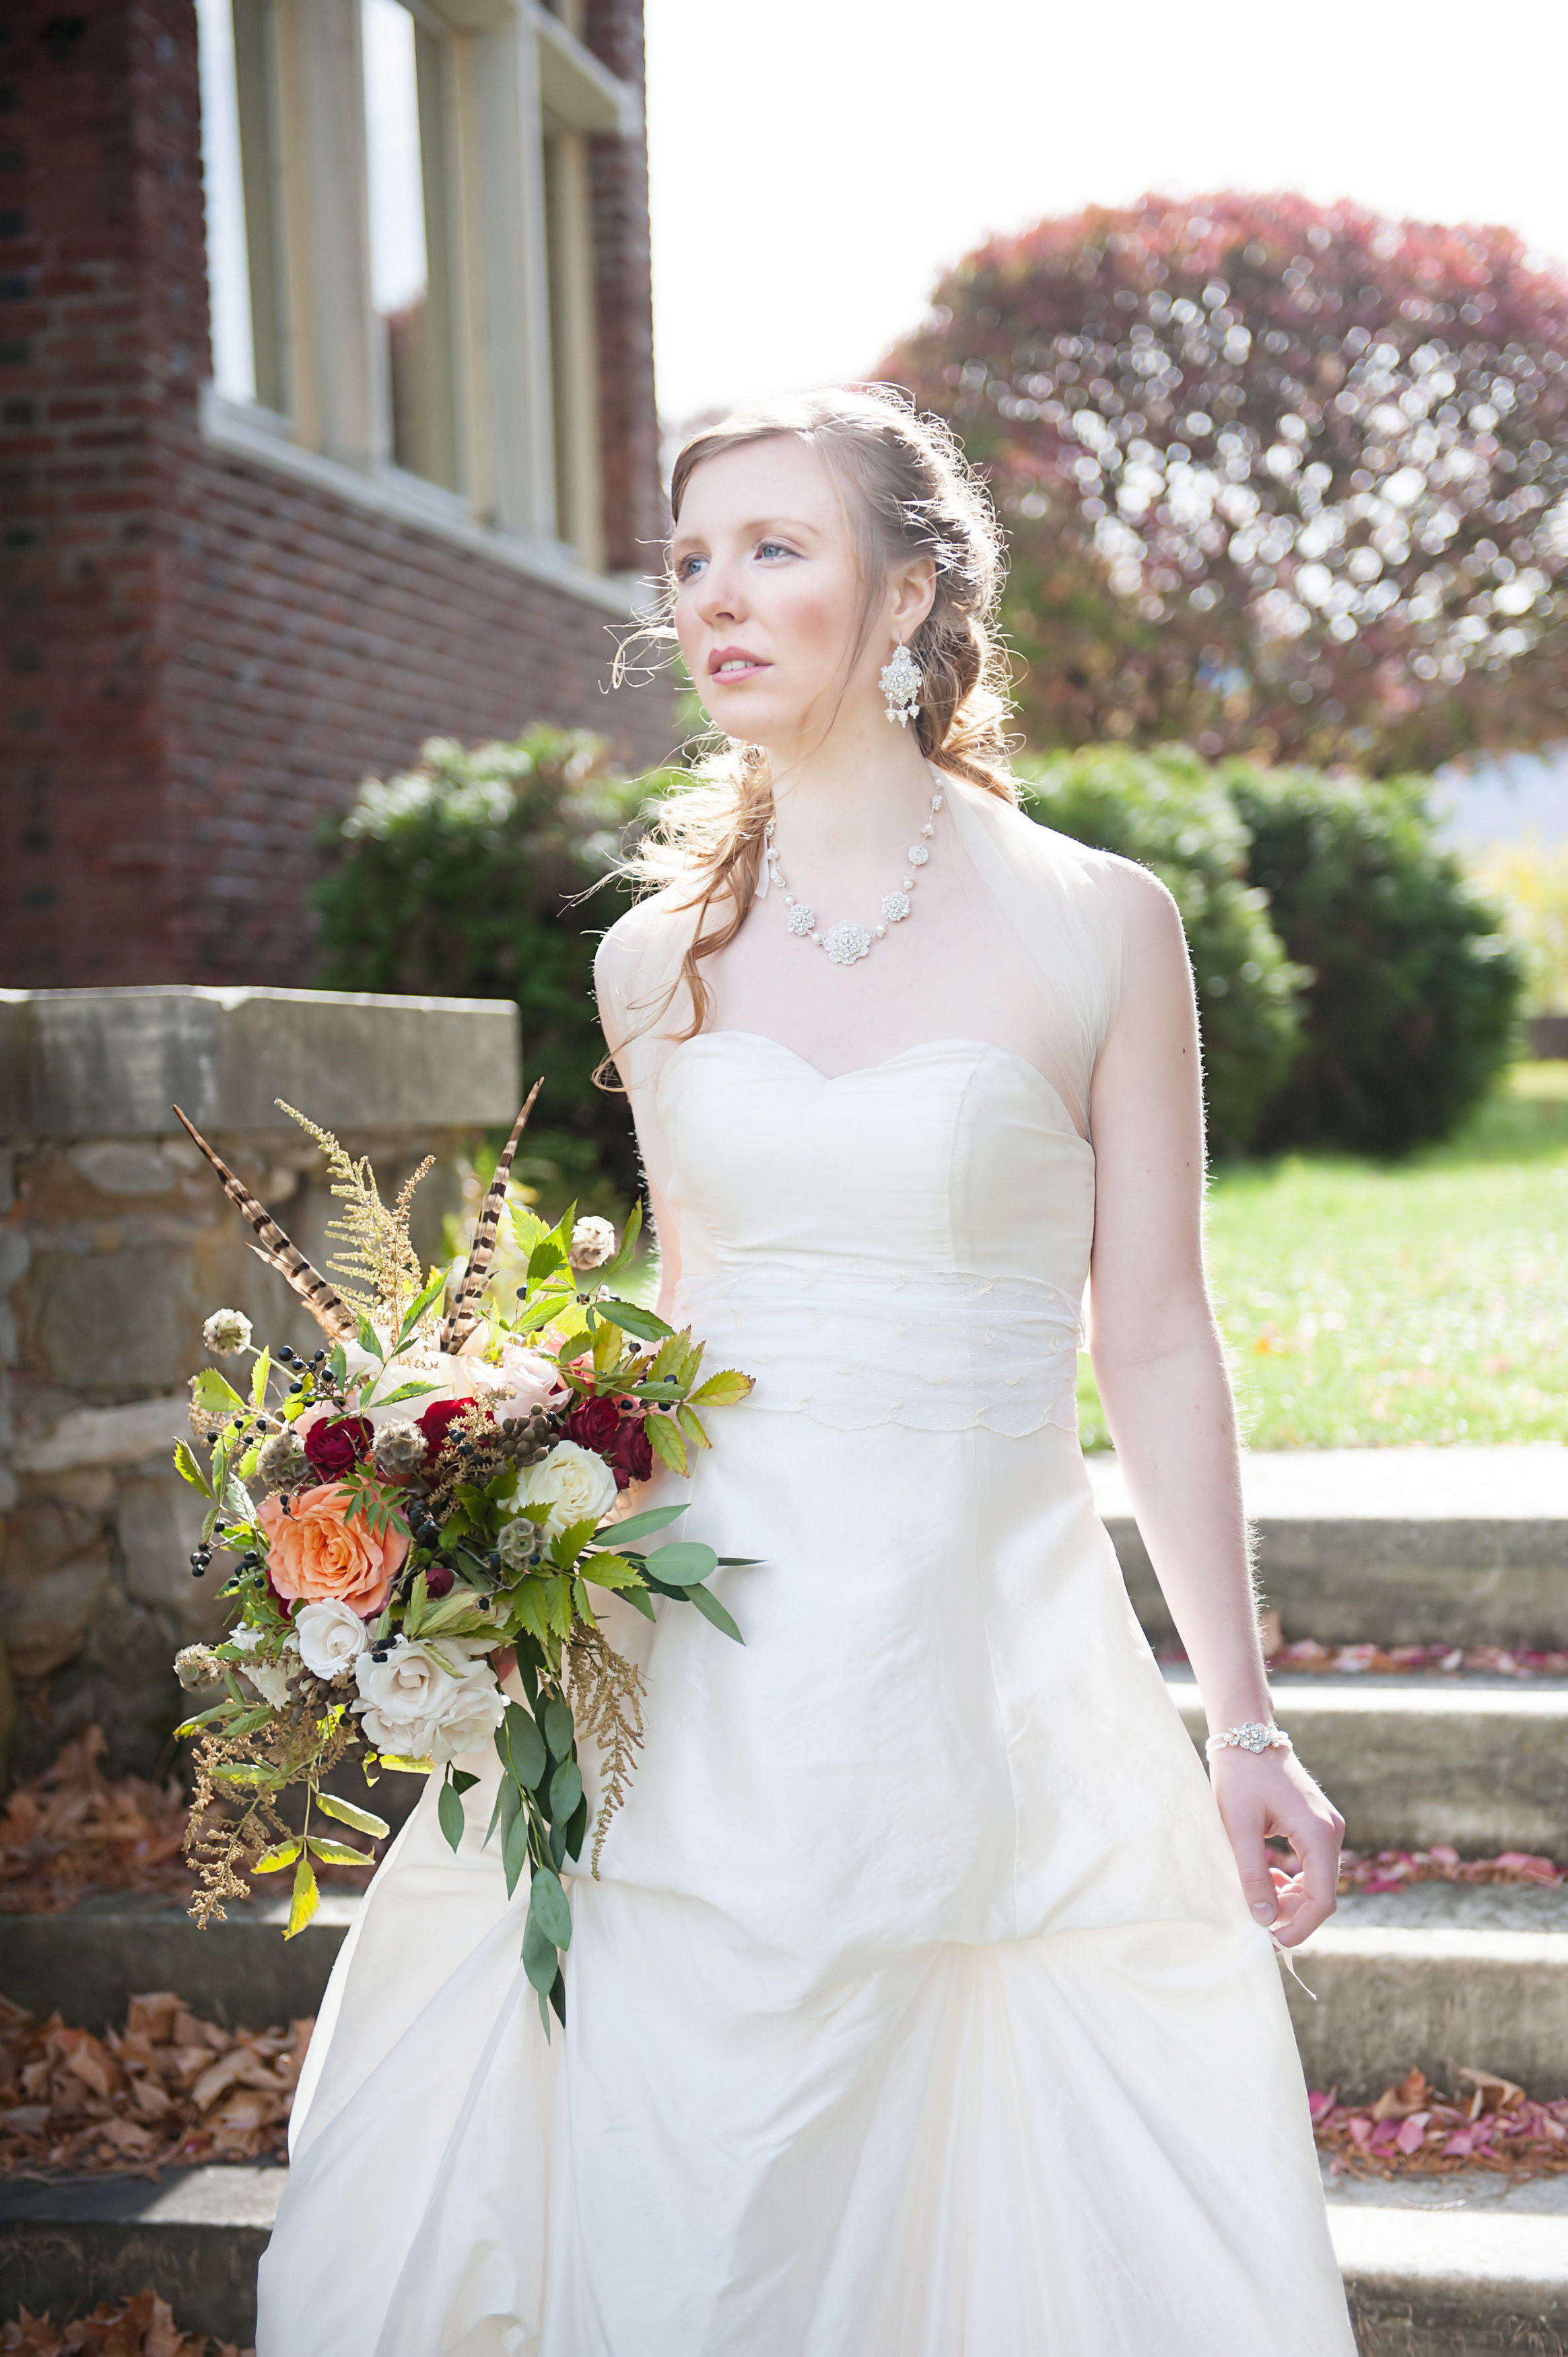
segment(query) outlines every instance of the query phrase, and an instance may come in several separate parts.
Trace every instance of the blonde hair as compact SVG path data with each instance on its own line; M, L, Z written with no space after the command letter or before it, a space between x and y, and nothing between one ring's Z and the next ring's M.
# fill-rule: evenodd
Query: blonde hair
M729 450L768 438L793 436L818 452L840 492L854 534L865 594L860 630L845 670L863 650L888 568L901 560L929 555L935 565L934 605L908 644L922 673L918 735L922 753L944 770L1010 803L1017 801L1003 729L1009 709L1006 661L994 635L994 614L1005 569L1002 537L987 494L944 422L923 414L896 388L877 387L816 392L736 414L694 435L680 451L672 473L671 504L677 523L687 487L697 468ZM688 887L680 906L700 912L681 972L694 1010L686 1038L701 1029L711 1002L699 966L736 937L754 898L773 793L765 749L725 738L692 771L692 782L667 795L624 872L650 888ZM671 636L675 583L668 578L660 635Z

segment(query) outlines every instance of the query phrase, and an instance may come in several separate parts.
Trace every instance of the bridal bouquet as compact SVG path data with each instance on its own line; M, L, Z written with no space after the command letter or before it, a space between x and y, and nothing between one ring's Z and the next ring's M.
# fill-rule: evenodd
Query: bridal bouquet
M233 1309L214 1312L202 1337L213 1354L252 1363L239 1386L210 1367L191 1379L194 1448L177 1443L177 1469L208 1501L192 1573L205 1577L219 1548L233 1558L220 1591L236 1614L222 1641L183 1648L175 1667L188 1689L222 1684L224 1696L179 1729L199 1738L188 1854L200 1878L191 1910L204 1925L248 1889L244 1874L295 1870L286 1938L311 1921L318 1899L313 1862L371 1864L371 1853L322 1828L323 1818L381 1839L386 1822L327 1788L325 1779L352 1751L372 1783L382 1769L440 1773L439 1823L455 1851L465 1833L461 1793L477 1780L453 1762L493 1739L503 1770L486 1842L498 1837L510 1897L526 1867L531 1893L521 1956L548 2031L547 2001L564 2018L561 1956L572 1936L562 1872L588 1837L579 1739L597 1745L603 1779L590 1866L626 1790L642 1733L639 1673L609 1644L594 1609L593 1591L617 1591L651 1620L653 1595L688 1601L733 1640L741 1632L704 1583L725 1559L697 1543L642 1544L685 1511L680 1504L627 1514L625 1492L660 1464L685 1472L689 1449L710 1445L698 1410L744 1400L753 1384L735 1371L697 1381L704 1345L613 1291L634 1252L641 1217L635 1210L618 1242L610 1222L568 1211L553 1229L506 1195L532 1094L496 1169L461 1274L423 1271L409 1237L409 1203L428 1161L386 1207L369 1165L287 1106L326 1152L338 1200L336 1286L316 1270L177 1109L174 1110L260 1239L253 1247L306 1303L328 1340L312 1356L253 1346L249 1318ZM503 1215L527 1265L510 1312L488 1302ZM281 1792L305 1788L299 1832L278 1813ZM510 1699L499 1681L513 1662L527 1706Z

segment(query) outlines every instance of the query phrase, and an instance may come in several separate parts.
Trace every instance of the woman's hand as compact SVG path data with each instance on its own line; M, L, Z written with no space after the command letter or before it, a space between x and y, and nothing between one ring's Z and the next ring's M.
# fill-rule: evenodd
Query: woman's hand
M1212 1784L1220 1816L1235 1855L1246 1899L1256 1921L1271 1929L1280 1948L1298 1947L1335 1910L1344 1820L1291 1750L1275 1748L1255 1755L1237 1747L1220 1749L1210 1762ZM1301 1870L1291 1876L1272 1863L1264 1840L1273 1835L1289 1840Z

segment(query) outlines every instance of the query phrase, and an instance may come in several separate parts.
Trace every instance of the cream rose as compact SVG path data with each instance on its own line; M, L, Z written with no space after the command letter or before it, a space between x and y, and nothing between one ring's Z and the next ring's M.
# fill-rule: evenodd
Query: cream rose
M407 1758L429 1758L438 1762L484 1748L504 1715L506 1702L483 1648L474 1641L441 1641L438 1645L400 1640L381 1662L371 1652L360 1653L354 1667L361 1698L356 1706L368 1738L380 1749Z
M613 1471L601 1455L563 1439L538 1463L521 1471L517 1494L521 1502L546 1505L550 1510L545 1530L552 1536L572 1523L587 1518L603 1519L617 1501L618 1491Z
M524 1417L534 1408L563 1398L566 1389L555 1361L542 1353L512 1342L503 1348L499 1368L493 1372L501 1378L504 1387L490 1403L497 1420L503 1424Z
M318 1677L328 1680L353 1664L369 1645L369 1634L362 1618L340 1599L334 1598L298 1606L292 1624L304 1666Z

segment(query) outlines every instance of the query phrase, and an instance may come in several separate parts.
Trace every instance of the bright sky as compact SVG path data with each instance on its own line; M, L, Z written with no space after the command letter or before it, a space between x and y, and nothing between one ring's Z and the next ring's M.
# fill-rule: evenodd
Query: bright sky
M1568 9L1561 0L1399 6L1391 0L1315 0L1309 7L1204 8L1145 0L1071 9L1048 0L646 0L657 359L660 408L671 424L735 402L863 373L922 312L937 273L987 236L1093 202L1127 203L1145 192L1292 188L1323 202L1347 197L1400 216L1509 223L1539 250L1568 258Z

